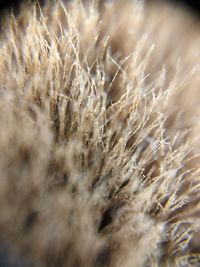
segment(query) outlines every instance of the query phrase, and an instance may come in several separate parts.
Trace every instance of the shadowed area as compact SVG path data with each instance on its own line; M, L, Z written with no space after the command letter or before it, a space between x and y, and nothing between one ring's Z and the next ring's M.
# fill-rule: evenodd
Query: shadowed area
M6 247L4 242L0 242L0 267L33 267L33 265L31 265L15 256L14 256L12 251L9 251L8 247L7 246Z

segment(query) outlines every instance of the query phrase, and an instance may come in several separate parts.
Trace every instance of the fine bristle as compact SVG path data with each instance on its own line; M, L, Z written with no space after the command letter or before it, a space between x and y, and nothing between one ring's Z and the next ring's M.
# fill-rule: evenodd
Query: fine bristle
M24 5L17 16L7 15L2 22L2 29L0 43L0 124L0 241L5 243L11 253L37 267L137 267L200 266L200 205L199 156L199 99L200 71L199 67L200 45L199 26L188 14L167 4L157 5L143 1L117 1L61 1L47 2L41 7L37 4Z

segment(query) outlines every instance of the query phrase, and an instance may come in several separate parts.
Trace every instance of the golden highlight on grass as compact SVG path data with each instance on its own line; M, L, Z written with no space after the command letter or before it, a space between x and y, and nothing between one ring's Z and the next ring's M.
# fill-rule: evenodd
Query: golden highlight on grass
M79 1L56 1L41 8L37 5L23 6L17 17L11 16L4 17L0 43L0 194L0 238L20 257L27 260L35 266L54 267L123 267L199 266L200 262L200 215L199 147L198 130L200 73L198 64L200 41L199 29L194 20L182 11L164 4L155 6L151 3L139 1L113 1L87 2L83 4Z

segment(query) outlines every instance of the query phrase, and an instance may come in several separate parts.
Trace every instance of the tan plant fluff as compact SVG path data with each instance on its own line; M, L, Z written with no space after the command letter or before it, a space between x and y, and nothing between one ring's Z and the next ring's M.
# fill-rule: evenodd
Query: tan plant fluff
M38 267L123 267L200 266L200 230L199 131L199 97L200 73L199 69L200 39L200 28L194 20L182 10L163 4L155 5L147 1L113 1L87 2L74 1L62 2L46 3L42 9L37 5L24 6L17 17L7 15L3 20L0 44L0 225L0 241L8 245L10 252Z

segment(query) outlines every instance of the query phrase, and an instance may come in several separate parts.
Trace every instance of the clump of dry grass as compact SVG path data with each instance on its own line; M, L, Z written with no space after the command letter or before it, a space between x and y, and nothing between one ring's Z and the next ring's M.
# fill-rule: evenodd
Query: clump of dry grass
M17 254L38 266L96 267L105 266L115 267L122 266L199 266L199 180L198 157L199 150L198 135L198 96L199 76L198 61L200 40L193 20L184 13L167 6L158 7L147 3L124 1L93 3L82 4L73 1L68 3L58 2L50 5L46 4L41 10L37 5L24 7L16 18L12 16L4 20L5 28L0 41L0 151L1 155L0 168L0 236Z

